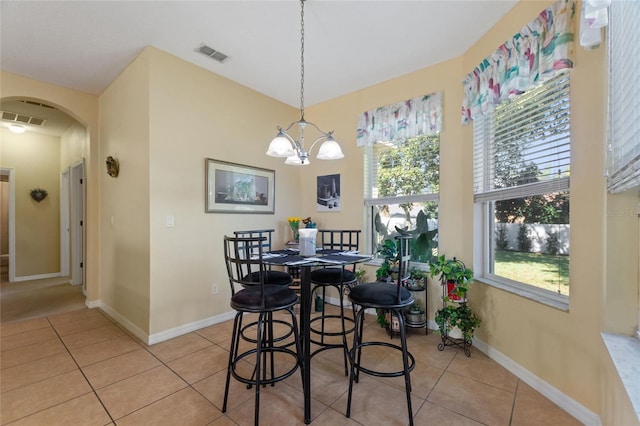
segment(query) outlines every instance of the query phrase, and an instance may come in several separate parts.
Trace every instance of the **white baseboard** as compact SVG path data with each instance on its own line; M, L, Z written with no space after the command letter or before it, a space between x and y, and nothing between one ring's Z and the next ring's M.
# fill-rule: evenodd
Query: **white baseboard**
M536 376L525 368L495 349L489 346L484 342L477 338L473 338L473 345L479 350L540 393L585 425L594 426L601 426L601 421L598 415L560 391L545 381ZM431 330L437 330L438 327L434 320L428 320L427 327ZM327 297L326 303L337 305L340 300L337 298ZM376 314L373 310L371 313Z
M97 301L86 301L85 304L88 308L99 308L103 310L113 319L119 324L136 337L147 344L151 345L165 341L211 325L233 319L235 315L235 310L184 325L150 335L146 333L138 327L109 306L99 300Z
M226 321L234 318L236 313L235 311L232 311L187 324L157 333L150 335L147 343L151 345L174 338L187 333L201 329L205 327Z
M27 276L15 277L14 282L16 282L34 280L60 277L63 275L59 272L55 273L52 273L36 275Z
M593 426L601 426L601 421L598 415L560 391L499 351L489 346L484 342L477 338L473 338L473 345L479 350L533 388L579 421L586 425Z

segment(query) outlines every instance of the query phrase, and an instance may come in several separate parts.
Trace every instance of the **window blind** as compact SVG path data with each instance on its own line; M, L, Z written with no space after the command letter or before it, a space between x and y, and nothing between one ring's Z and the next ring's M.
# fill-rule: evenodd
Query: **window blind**
M640 186L640 32L637 27L640 20L640 1L612 1L610 8L610 19L608 43L609 47L609 103L608 107L609 123L608 133L609 143L609 153L608 188L610 192L614 193Z
M569 75L565 73L548 80L539 86L498 106L494 111L474 120L474 191L477 200L495 199L505 199L565 190L569 188L570 160L570 112Z

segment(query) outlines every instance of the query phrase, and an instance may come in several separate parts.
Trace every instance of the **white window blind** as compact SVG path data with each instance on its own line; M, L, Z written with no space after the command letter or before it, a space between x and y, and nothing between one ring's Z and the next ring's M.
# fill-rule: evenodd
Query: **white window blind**
M474 120L474 191L476 201L496 200L562 191L569 189L570 157L570 117L569 74L561 74L497 107L493 112Z
M638 26L640 22L640 1L613 1L610 6L609 47L609 155L608 188L611 193L620 192L640 185L640 30Z

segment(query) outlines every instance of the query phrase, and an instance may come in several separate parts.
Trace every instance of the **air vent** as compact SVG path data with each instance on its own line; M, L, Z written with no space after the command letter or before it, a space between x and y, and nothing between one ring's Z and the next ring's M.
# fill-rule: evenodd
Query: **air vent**
M2 120L4 120L18 123L27 124L38 126L42 126L47 121L44 119L35 117L28 115L11 112L5 111L0 111L0 116Z
M202 45L195 49L195 51L201 53L214 59L222 63L223 62L228 58L228 56L204 44L200 44Z
M37 106L50 109L56 110L58 109L50 105L45 104L40 102L25 100L19 100L19 102L25 103L31 105Z

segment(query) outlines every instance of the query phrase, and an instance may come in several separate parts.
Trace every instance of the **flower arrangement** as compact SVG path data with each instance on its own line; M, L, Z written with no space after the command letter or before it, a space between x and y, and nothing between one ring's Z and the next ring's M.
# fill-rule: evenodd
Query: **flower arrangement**
M295 242L299 242L299 230L300 222L303 220L299 217L295 216L291 217L287 217L287 221L292 230L294 239Z

